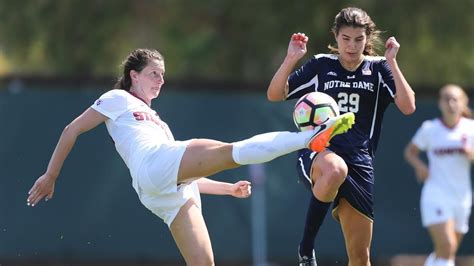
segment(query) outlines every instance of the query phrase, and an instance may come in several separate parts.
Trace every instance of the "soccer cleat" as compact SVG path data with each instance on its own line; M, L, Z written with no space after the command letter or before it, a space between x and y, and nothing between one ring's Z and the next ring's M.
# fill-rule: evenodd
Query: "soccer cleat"
M335 136L347 132L351 128L355 121L355 116L352 112L348 112L339 116L330 118L320 125L314 128L314 135L309 139L307 147L312 150L317 152L321 152L329 145L329 141Z
M317 263L315 257L315 252L313 248L312 252L312 256L311 257L307 256L302 256L300 255L299 246L298 249L298 254L299 266L317 266Z

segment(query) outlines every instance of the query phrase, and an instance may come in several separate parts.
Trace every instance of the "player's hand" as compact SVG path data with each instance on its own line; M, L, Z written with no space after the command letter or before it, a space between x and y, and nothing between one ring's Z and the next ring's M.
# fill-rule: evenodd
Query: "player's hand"
M233 196L239 198L246 198L250 196L251 194L251 183L248 181L239 181L233 184L232 183L231 194Z
M422 183L428 178L429 172L428 167L425 165L417 165L415 168L415 172L418 182Z
M467 145L466 144L463 148L464 153L468 158L470 160L474 160L474 148Z
M38 178L28 193L29 195L27 199L27 205L33 207L37 205L39 201L43 199L44 197L46 201L47 201L53 197L54 192L55 180L57 179L52 176L45 173L46 174L44 174Z
M400 44L396 41L395 37L391 36L393 37L388 38L385 45L386 50L384 55L386 59L391 60L397 59L396 58L396 56L400 47Z
M307 50L306 45L308 41L309 38L303 33L294 33L291 37L287 52L287 57L295 60L299 60L300 59L306 54Z

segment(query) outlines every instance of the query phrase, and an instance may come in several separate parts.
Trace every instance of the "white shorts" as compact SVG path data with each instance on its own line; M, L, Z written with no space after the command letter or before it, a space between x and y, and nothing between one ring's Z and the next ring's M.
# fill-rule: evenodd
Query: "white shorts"
M152 212L159 217L169 226L170 226L182 206L191 198L201 207L200 193L196 182L177 185L177 177L180 163L189 141L175 141L168 143L162 144L153 152L146 156L138 171L132 177L136 179L136 189L142 204Z
M454 202L442 189L432 186L424 185L421 196L420 205L422 223L424 227L447 222L449 219L453 219L455 223L455 230L460 233L464 234L468 232L469 228L469 219L471 210L471 206L463 206L462 204Z

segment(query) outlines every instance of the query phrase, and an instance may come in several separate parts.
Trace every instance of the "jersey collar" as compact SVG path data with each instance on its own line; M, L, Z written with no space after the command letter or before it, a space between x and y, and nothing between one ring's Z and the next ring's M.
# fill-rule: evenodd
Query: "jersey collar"
M148 106L150 106L146 101L133 92L129 91L128 91L130 94L143 102Z

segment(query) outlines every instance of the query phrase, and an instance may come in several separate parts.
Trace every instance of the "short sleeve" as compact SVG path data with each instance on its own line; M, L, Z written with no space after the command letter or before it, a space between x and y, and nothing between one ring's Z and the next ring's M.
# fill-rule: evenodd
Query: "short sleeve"
M297 99L306 94L310 92L315 91L318 85L318 77L319 67L320 61L318 56L314 56L298 69L291 74L288 79L289 90L287 99Z
M111 119L115 120L122 114L126 112L127 101L126 94L124 94L128 92L121 90L111 90L101 95L94 103L91 107L92 108L97 111Z
M385 58L380 63L380 78L379 76L382 91L381 95L384 99L384 100L389 102L393 102L396 92L396 88L392 72Z
M417 131L412 139L412 143L417 146L420 150L425 151L429 148L430 143L429 142L430 139L428 135L430 130L431 127L432 129L432 121L425 121Z

